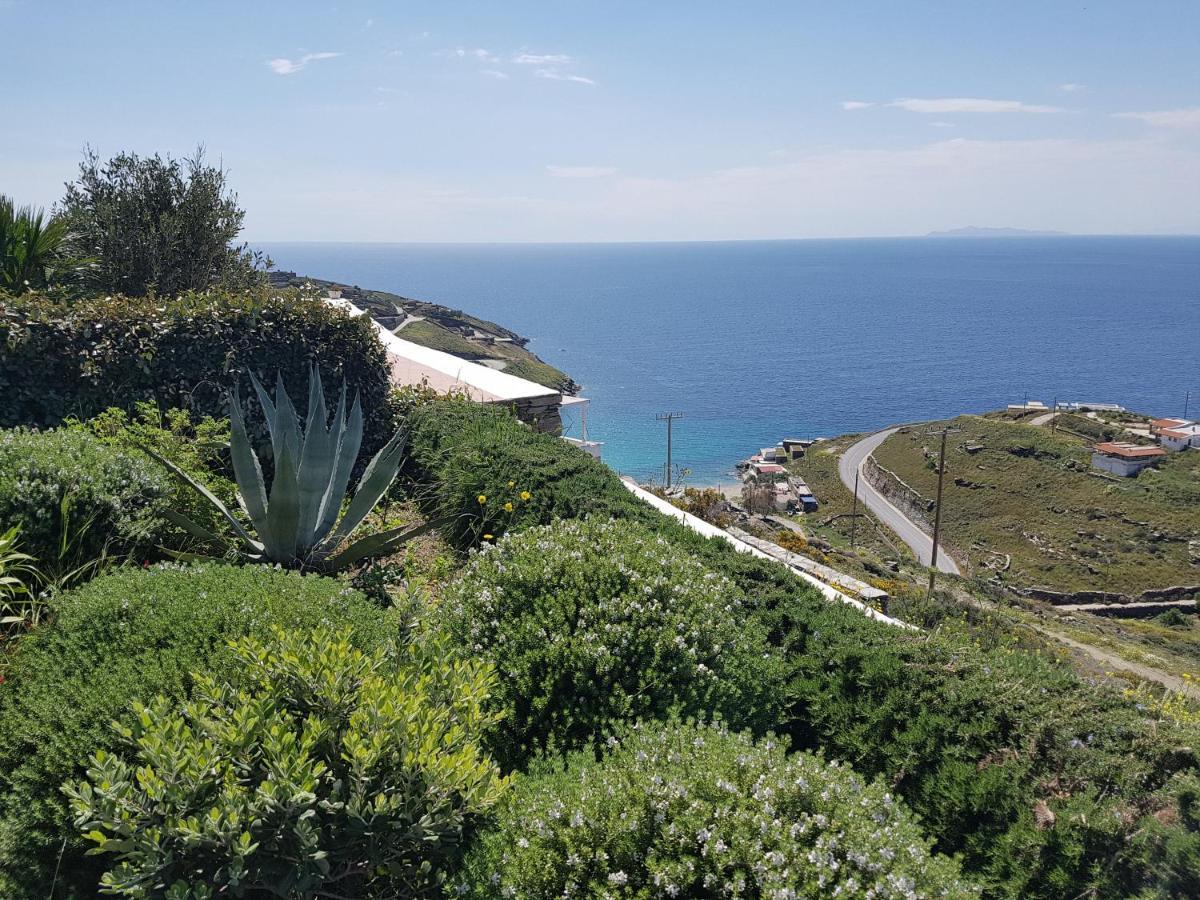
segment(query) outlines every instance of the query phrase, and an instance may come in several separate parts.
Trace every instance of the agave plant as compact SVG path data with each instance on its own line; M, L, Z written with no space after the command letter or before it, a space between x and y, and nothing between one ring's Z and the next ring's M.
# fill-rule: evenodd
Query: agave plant
M248 433L239 395L234 390L230 407L230 446L240 505L253 529L254 535L214 494L173 463L152 451L148 452L217 508L238 538L236 549L246 560L328 572L338 571L367 558L390 553L411 539L439 525L435 520L413 528L399 527L367 536L342 546L380 500L396 477L407 442L402 429L370 460L344 513L342 507L363 436L363 416L357 395L347 418L345 384L333 420L330 424L320 374L315 367L311 370L307 419L304 428L279 376L273 401L256 377L250 376L265 417L272 447L275 471L269 489ZM225 540L172 510L166 517L208 543L229 543Z

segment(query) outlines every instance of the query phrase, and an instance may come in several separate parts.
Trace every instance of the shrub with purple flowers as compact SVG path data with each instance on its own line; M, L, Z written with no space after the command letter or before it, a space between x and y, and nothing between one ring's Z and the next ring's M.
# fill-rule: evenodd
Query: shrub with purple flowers
M576 749L607 733L613 723L665 716L672 711L699 717L718 716L738 727L770 727L784 704L780 664L768 650L762 630L745 618L742 593L725 577L715 574L660 535L633 522L594 519L558 522L504 537L495 545L473 552L461 579L446 592L439 613L463 651L486 658L497 670L498 685L493 697L505 714L493 737L494 752L506 766L519 767L538 751Z
M500 809L496 826L482 837L468 856L459 885L461 894L479 898L776 898L827 897L866 898L976 897L979 892L961 878L957 861L933 854L908 810L879 783L866 783L848 768L805 753L790 756L770 737L760 741L713 726L654 725L628 731L599 763L589 750L571 755L561 769L521 778Z

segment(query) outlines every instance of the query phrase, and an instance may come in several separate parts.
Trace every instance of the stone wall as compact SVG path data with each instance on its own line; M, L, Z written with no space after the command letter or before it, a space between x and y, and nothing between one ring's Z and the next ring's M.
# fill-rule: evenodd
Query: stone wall
M888 469L878 464L873 456L868 456L865 461L863 472L866 479L874 488L923 530L931 534L933 529L932 521L935 505L935 501L926 498Z

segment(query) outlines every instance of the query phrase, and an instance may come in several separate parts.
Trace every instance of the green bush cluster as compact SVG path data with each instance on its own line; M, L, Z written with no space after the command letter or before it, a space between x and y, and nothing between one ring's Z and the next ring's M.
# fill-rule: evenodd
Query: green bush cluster
M449 658L436 643L416 642L400 651L394 642L365 651L352 645L350 632L319 628L308 634L277 630L271 639L243 638L232 646L232 670L222 678L197 674L192 699L181 706L161 694L147 705L135 703L129 725L122 727L119 754L97 751L86 780L65 787L80 826L108 859L118 859L101 880L105 892L144 898L148 885L163 885L172 900L265 894L282 897L437 897L467 829L498 800L507 784L479 744L490 717L483 709L492 677L486 665Z
M482 836L468 856L461 881L463 892L472 897L716 898L846 897L851 898L974 897L979 892L962 879L956 862L932 854L913 817L880 784L867 784L847 768L804 753L787 755L779 743L769 739L756 743L748 736L713 727L655 725L628 732L599 762L591 751L574 753L561 768L519 780L499 811L497 825Z
M504 409L457 400L439 400L418 404L407 417L410 449L409 475L425 488L421 493L431 509L456 517L446 536L461 550L475 546L484 535L500 536L507 531L547 524L556 519L588 516L621 517L638 511L636 502L605 465L555 437L535 432ZM527 501L513 503L512 513L502 505L523 490L531 494ZM480 505L479 496L490 500Z
M386 354L366 316L355 319L319 300L292 292L223 293L215 291L164 298L92 297L67 305L37 294L0 298L0 427L57 425L68 417L86 419L112 406L132 410L137 401L152 401L161 408L183 408L197 416L227 417L228 392L236 385L249 394L248 372L272 379L278 371L294 394L303 395L311 365L318 362L327 374L327 401L333 406L341 381L360 394L366 418L362 451L364 459L375 453L396 431Z
M167 525L162 516L176 490L169 475L141 451L108 445L80 427L64 427L42 432L23 428L0 430L0 525L19 525L23 549L35 557L47 575L60 574L104 555L145 557L161 542Z
M461 647L492 662L499 677L494 699L503 714L493 745L502 763L517 767L541 750L572 750L591 742L619 722L663 716L673 710L692 716L718 715L738 725L765 726L783 709L781 672L762 635L741 613L743 598L732 582L710 571L647 528L633 523L595 519L558 522L508 535L495 545L473 554L460 580L447 590L439 609L442 621Z
M788 671L791 706L776 724L798 748L819 749L891 784L921 818L941 853L962 853L967 868L994 895L1071 898L1080 894L1162 896L1200 893L1200 833L1188 808L1188 780L1200 773L1195 732L1178 729L1104 689L1083 682L1065 666L1008 648L980 649L952 632L933 637L907 634L866 619L852 609L831 604L780 566L733 551L726 543L702 539L636 500L611 473L562 441L508 425L492 428L501 412L444 402L418 405L413 414L414 476L433 489L451 466L478 468L449 500L469 507L471 490L500 490L512 479L533 495L532 503L520 510L514 526L585 515L593 511L648 523L656 533L736 584L745 595L745 618L763 628Z
M227 641L246 635L268 636L274 628L351 627L354 644L368 650L395 636L398 627L395 615L381 610L340 582L261 567L237 568L215 564L196 566L171 565L114 573L57 598L54 621L18 641L0 687L0 897L44 899L51 884L57 882L57 896L93 896L103 866L94 858L85 856L86 843L73 827L61 784L84 775L88 757L95 749L114 750L118 740L110 722L129 719L133 701L162 695L177 701L190 696L195 672L224 673L233 659Z

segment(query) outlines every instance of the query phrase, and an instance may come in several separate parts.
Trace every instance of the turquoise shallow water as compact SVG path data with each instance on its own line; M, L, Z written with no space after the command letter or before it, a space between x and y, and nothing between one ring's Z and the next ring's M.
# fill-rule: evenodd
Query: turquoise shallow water
M1153 413L1180 415L1187 389L1192 391L1192 413L1200 417L1200 238L1065 237L1061 238L897 239L659 244L547 245L262 244L280 268L442 303L501 323L531 338L531 349L578 380L593 402L588 424L594 438L605 441L605 460L616 469L642 477L661 475L666 433L654 414L670 410L685 413L675 426L675 460L692 469L692 483L712 483L727 477L733 462L780 438L828 435L999 407L1022 398L1112 402Z

